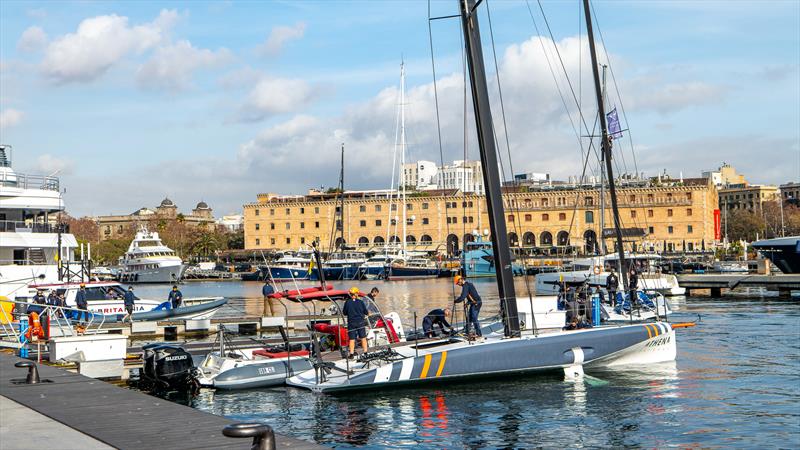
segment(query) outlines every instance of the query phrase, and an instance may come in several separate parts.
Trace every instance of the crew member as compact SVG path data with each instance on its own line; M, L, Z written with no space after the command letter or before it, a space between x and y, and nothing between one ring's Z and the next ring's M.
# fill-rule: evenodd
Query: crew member
M637 289L638 287L638 276L637 272L635 268L631 268L629 276L629 298L631 306L632 306L638 303Z
M482 301L473 283L467 281L461 276L457 275L455 278L455 283L463 288L459 297L454 300L455 303L466 302L469 306L467 317L466 331L469 336L470 333L470 325L475 326L475 334L478 338L482 336L480 324L478 320L479 313L482 305Z
M347 317L347 324L349 343L349 358L355 357L355 340L359 338L364 354L368 349L366 337L366 330L368 311L366 305L360 298L360 290L356 287L352 287L349 291L350 297L345 303L341 312Z
M616 303L616 296L618 289L619 285L619 281L618 277L615 272L612 266L606 280L606 286L605 286L610 298L609 298L612 308Z
M80 283L80 286L75 298L76 308L79 310L77 314L77 320L82 323L85 321L88 322L89 320L88 303L87 298L86 287L85 283Z
M47 304L47 300L43 293L43 289L37 289L37 293L32 299L32 303L27 310L29 314L35 312L40 315L41 315L45 305Z
M132 323L132 316L134 308L135 301L134 288L131 286L129 286L128 290L125 294L123 299L124 301L124 306L126 313L124 317L122 318L122 322L125 322L126 317Z
M434 309L425 316L422 321L423 331L426 337L435 337L436 334L433 329L435 325L439 326L443 334L448 331L452 331L452 327L447 320L450 316L450 310Z
M378 288L377 287L373 287L370 291L370 292L367 296L372 300L370 301L375 302L377 297L380 292Z
M264 315L266 316L268 310L270 316L274 316L274 299L269 296L274 293L274 289L272 285L267 281L262 288L263 304Z
M169 294L168 299L170 301L172 309L175 309L181 306L182 302L182 293L178 289L177 285L173 285L172 290Z

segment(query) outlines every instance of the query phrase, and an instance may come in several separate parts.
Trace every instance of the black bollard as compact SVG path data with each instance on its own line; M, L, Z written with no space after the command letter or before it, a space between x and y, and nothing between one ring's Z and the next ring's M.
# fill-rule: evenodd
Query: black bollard
M36 363L29 361L20 361L15 364L15 367L22 368L28 368L28 374L26 380L26 384L36 384L41 382Z
M253 437L251 450L276 450L276 445L275 438L273 429L268 425L250 422L248 423L237 423L231 424L225 427L222 432L226 437L243 438Z

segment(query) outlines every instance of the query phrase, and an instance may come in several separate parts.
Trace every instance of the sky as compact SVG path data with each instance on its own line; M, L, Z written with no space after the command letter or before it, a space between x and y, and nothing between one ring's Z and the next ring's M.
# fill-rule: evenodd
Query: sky
M457 14L458 2L423 1L160 1L4 1L0 2L0 142L13 146L13 166L17 172L55 174L61 178L67 210L75 216L129 213L169 197L186 213L202 200L218 215L237 213L259 193L303 194L311 187L338 185L340 145L346 149L345 184L348 189L388 189L395 152L401 61L406 66L406 160L446 161L479 158L470 100L465 94L461 26L458 18L431 21L427 18ZM800 180L800 1L595 1L593 5L600 64L607 64L608 105L619 110L625 134L614 146L616 172L694 176L728 162L753 183L778 184ZM589 147L597 110L580 1L483 0L479 15L492 111L504 173L545 172L560 180L581 173L588 149L587 174L598 175L598 160Z

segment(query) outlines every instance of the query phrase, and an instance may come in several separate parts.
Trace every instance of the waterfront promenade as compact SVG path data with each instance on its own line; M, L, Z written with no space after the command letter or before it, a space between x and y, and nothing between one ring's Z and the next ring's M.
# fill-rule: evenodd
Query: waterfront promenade
M184 449L249 449L252 440L228 438L222 435L222 429L234 421L143 393L119 387L58 368L42 365L38 366L42 383L31 385L23 384L28 370L14 367L15 363L24 359L0 352L0 397L2 401L2 434L0 440L2 449L37 447L32 442L59 442L58 448L108 448L131 449L155 448ZM316 444L276 434L277 449L319 449Z

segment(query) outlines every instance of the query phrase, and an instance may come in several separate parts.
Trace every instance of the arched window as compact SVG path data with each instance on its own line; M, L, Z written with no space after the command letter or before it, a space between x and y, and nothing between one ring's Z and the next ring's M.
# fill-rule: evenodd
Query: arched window
M416 243L416 239L415 236L411 235L407 235L406 238L406 243L410 243L412 244Z
M343 247L346 243L346 241L341 237L337 237L335 241L335 248L339 248Z
M361 236L363 237L359 237L358 241L358 245L361 246L365 246L369 245L369 240L367 237Z
M395 235L394 235L390 237L389 242L392 243L399 243L402 241Z
M531 247L535 246L535 234L529 231L523 234L523 246L527 247Z
M560 246L565 246L569 245L569 233L565 231L560 231L557 235L557 245Z
M376 244L381 244L385 243L385 239L381 236L377 236L373 239L373 243Z
M549 231L545 231L541 233L540 238L540 246L551 246L553 243L553 239L552 235Z
M463 236L463 241L464 243L473 242L475 241L475 237L473 234L469 233Z
M432 242L432 237L426 234L421 236L420 241L423 244L431 244Z
M459 241L457 236L453 234L448 235L446 240L447 244L447 250L449 255L455 255L459 250Z
M508 235L509 246L510 246L514 247L519 245L519 240L517 234L514 232L510 232Z
M588 230L583 233L584 243L584 249L586 253L599 253L599 250L596 233L594 230Z

